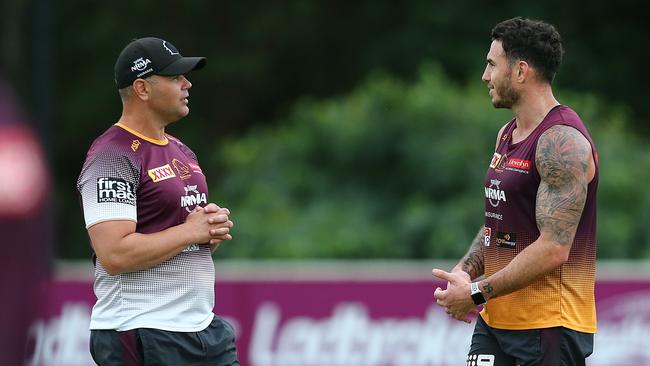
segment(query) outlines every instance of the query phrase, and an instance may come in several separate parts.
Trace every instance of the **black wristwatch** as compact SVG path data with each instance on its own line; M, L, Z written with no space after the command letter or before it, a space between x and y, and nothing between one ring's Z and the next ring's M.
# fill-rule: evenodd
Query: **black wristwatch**
M479 282L473 282L470 287L471 291L471 297L475 305L481 305L485 303L486 301L479 287Z

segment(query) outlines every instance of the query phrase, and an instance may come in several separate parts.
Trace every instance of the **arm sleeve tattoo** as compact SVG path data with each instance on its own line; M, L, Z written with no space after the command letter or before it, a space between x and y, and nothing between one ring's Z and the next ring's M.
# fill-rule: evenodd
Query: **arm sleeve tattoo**
M540 231L549 234L552 240L563 246L572 244L585 203L587 194L589 164L591 160L591 146L584 136L571 126L558 125L548 129L539 138L535 157L537 167L541 180L537 193L536 212L537 225Z

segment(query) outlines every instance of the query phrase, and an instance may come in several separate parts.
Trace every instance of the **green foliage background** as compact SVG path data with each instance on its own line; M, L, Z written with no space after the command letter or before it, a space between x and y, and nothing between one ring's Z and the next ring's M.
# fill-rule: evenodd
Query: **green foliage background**
M599 237L601 258L650 258L650 233L643 228L650 217L646 184L650 174L647 148L650 114L646 99L650 75L635 64L650 58L650 47L646 46L650 25L640 2L595 0L588 2L504 0L498 3L464 0L406 0L398 2L370 0L193 1L143 0L126 3L87 1L5 0L0 15L0 74L14 85L45 144L53 175L53 252L58 258L88 258L91 253L74 184L91 141L119 118L121 107L113 81L113 64L122 47L133 38L152 35L168 39L187 56L208 56L208 67L188 76L194 85L190 93L191 115L168 128L198 154L211 186L211 198L232 208L237 227L234 241L221 249L220 255L234 257L363 257L408 258L457 257L481 224L482 177L499 127L511 116L505 111L493 111L480 79L493 25L514 15L545 20L557 26L563 37L566 53L554 85L561 101L574 107L589 125L600 149L602 166Z
M229 140L218 149L213 158L229 174L211 189L211 199L230 207L237 225L234 231L235 239L221 250L220 256L256 258L282 257L353 258L455 258L463 254L483 221L483 177L492 154L498 129L511 118L510 111L492 109L485 87L477 83L463 87L447 79L439 67L428 65L421 69L419 79L411 85L384 74L376 74L348 95L320 101L306 99L296 104L289 116L275 128L259 128L243 138ZM650 212L650 195L642 184L650 171L650 154L631 132L624 113L591 96L558 92L561 101L580 113L596 140L601 160L599 253L603 257L635 257L648 255L648 237L645 228Z

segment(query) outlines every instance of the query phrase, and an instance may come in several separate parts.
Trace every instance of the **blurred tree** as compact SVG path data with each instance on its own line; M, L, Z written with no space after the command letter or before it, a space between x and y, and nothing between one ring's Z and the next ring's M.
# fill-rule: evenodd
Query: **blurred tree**
M279 128L259 128L244 138L227 141L216 153L216 158L229 174L221 183L211 186L211 198L231 208L236 223L233 242L222 248L219 255L253 258L283 257L354 258L457 258L463 254L483 221L483 178L491 157L498 129L512 117L508 110L492 110L486 88L476 83L463 89L446 79L440 68L424 67L419 81L410 86L388 76L376 76L349 95L324 101L302 100ZM561 100L581 112L600 149L601 163L599 249L601 257L635 258L650 255L650 239L643 218L650 218L650 194L639 182L647 180L650 173L650 154L630 130L626 115L592 97L560 92Z
M118 118L120 108L112 77L113 63L120 50L130 39L146 35L156 35L168 38L180 47L183 54L209 56L208 68L190 76L195 85L191 98L192 112L189 118L170 129L203 156L226 136L243 136L257 126L283 122L295 99L302 97L329 98L349 92L372 72L380 70L406 81L416 80L418 65L427 60L435 60L449 77L461 83L478 83L489 43L490 30L496 22L517 15L544 19L557 25L564 37L567 53L556 82L559 87L581 92L594 90L606 100L629 108L631 126L646 132L650 113L645 106L645 89L649 75L638 71L630 63L648 58L649 49L643 46L650 27L638 2L627 0L612 2L597 0L588 3L551 0L540 2L503 1L497 4L464 0L411 0L399 2L320 0L247 1L196 1L186 2L145 0L128 3L66 1L46 6L47 1L5 0L1 15L3 35L3 62L15 65L11 80L35 80L18 84L18 88L33 110L44 115L38 120L54 121L50 135L56 176L55 193L59 215L68 218L58 224L62 256L86 256L89 250L78 241L84 234L74 186L86 150L92 139ZM52 94L53 108L34 98L34 91L43 89ZM44 62L53 65L53 87L38 69ZM210 179L221 179L222 172L206 167ZM42 45L50 40L37 30L42 28L49 32L51 45ZM51 57L41 51L51 49Z

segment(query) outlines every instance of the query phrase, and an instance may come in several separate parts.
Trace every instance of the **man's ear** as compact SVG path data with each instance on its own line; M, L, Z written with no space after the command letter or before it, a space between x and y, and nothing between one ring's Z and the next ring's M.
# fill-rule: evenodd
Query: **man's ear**
M133 94L141 100L145 101L149 99L149 97L151 90L151 86L146 80L142 79L137 79L132 83Z
M519 60L516 65L515 76L515 80L520 83L522 83L531 76L530 75L530 74L532 70L527 62L522 60Z

